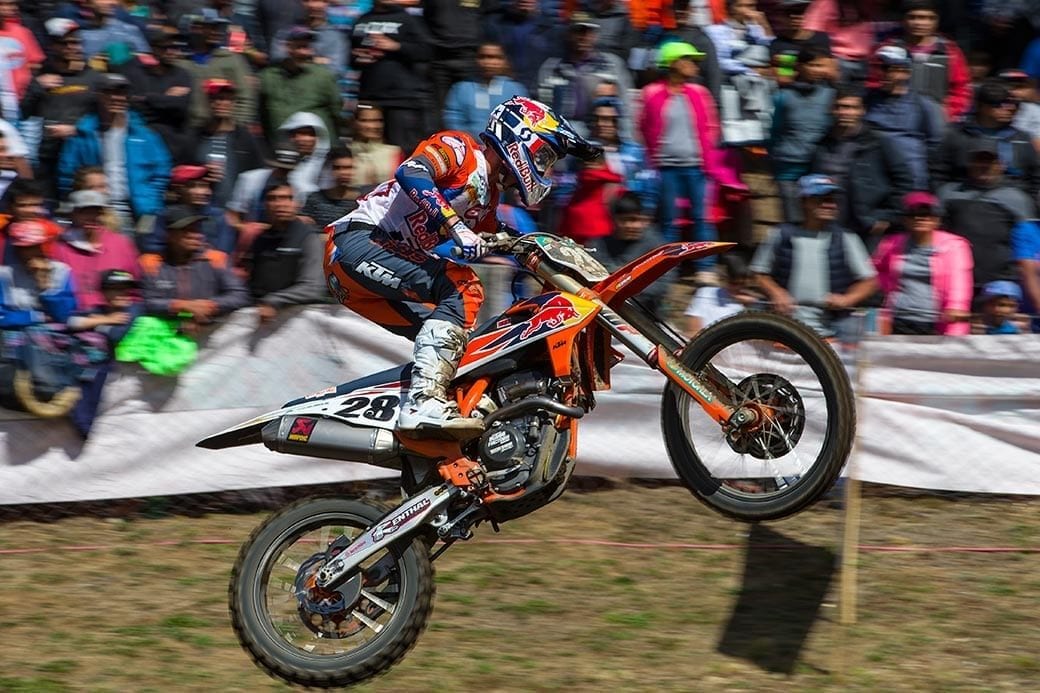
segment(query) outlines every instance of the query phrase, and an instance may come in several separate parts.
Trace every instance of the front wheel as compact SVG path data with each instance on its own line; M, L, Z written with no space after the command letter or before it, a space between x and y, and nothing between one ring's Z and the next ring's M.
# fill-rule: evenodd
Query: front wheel
M331 498L303 500L273 515L257 529L242 548L230 578L229 601L231 620L240 642L260 667L275 677L303 686L334 687L350 685L383 673L405 655L424 629L432 608L434 589L433 571L426 546L419 538L371 557L362 563L361 571L331 591L313 587L312 577L328 555L338 552L384 514L385 509L364 502Z
M665 389L662 405L662 425L665 442L673 467L685 486L700 500L722 514L744 521L763 521L791 516L812 504L833 485L850 454L855 436L855 408L853 391L847 373L834 351L809 328L785 316L761 312L745 312L712 324L687 345L680 357L681 363L711 385L720 397L729 401L734 408L749 407L762 414L754 426L727 430L709 417L685 391L671 383Z

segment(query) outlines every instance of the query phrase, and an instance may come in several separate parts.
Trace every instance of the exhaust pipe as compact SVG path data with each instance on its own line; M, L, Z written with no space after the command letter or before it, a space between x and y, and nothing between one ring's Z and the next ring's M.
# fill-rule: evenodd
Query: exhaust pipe
M267 424L262 430L262 442L267 448L276 452L337 460L363 463L397 470L401 469L398 443L392 432L386 429L357 427L334 419L306 416L284 416Z

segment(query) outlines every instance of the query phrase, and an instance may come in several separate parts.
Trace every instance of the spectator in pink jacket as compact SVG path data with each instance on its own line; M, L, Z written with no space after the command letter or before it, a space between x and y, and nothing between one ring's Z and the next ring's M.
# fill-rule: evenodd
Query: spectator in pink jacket
M689 44L671 41L660 48L658 59L660 68L665 71L664 79L644 87L642 95L643 109L638 119L649 161L660 173L661 226L666 242L680 241L676 204L679 199L689 199L693 226L693 241L709 241L717 239L716 229L707 219L708 180L721 184L733 183L726 179L727 171L720 165L720 153L717 147L720 132L716 105L708 90L692 81L698 74L697 61L705 55ZM715 257L713 256L696 262L697 282L714 284Z
M130 273L137 280L141 275L137 250L131 239L105 227L101 220L109 203L105 195L93 190L80 190L68 196L71 207L71 224L61 237L54 252L54 258L68 265L72 271L77 306L80 311L88 311L105 304L105 299L101 289L101 275L108 270L120 270Z
M973 260L970 244L962 237L938 229L941 213L938 199L929 192L908 193L903 200L905 226L910 232L885 237L878 246L873 258L886 307L891 311L893 334L916 335L965 335L970 333L969 319L973 288Z

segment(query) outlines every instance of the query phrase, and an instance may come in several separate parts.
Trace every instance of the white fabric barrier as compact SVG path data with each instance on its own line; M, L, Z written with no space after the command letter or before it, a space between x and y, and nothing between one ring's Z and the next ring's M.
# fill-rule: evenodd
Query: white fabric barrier
M198 362L178 378L160 378L122 363L109 378L100 415L88 442L82 443L68 422L36 420L0 409L0 504L70 501L201 492L348 481L389 476L393 471L356 464L276 454L258 445L215 451L194 448L195 441L303 395L409 361L411 344L335 305L292 310L273 325L258 328L254 311L238 311L203 342ZM939 341L891 338L862 345L869 362L862 376L859 429L861 442L852 472L865 480L924 488L1040 495L1040 367L1035 358L1036 338L1027 336L977 337ZM612 372L614 391L598 394L598 407L579 426L579 473L619 477L674 478L660 432L660 398L664 378L630 356ZM818 436L810 419L805 436Z

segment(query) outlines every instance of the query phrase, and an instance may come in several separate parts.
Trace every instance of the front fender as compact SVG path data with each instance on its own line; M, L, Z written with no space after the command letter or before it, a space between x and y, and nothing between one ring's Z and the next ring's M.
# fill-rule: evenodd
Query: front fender
M678 242L664 245L632 261L616 271L592 288L606 304L614 307L641 291L681 262L700 258L724 252L736 246L736 243L724 242Z

